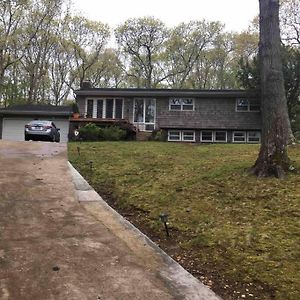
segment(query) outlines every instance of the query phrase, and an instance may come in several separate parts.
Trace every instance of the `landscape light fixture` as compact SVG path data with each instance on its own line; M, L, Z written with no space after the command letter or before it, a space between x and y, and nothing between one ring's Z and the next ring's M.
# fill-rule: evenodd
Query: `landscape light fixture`
M160 213L160 217L159 215L161 221L164 225L166 233L166 236L169 237L170 235L169 236L168 223L168 214L166 213L162 213L161 215Z
M93 162L91 159L88 163L91 171L93 170Z

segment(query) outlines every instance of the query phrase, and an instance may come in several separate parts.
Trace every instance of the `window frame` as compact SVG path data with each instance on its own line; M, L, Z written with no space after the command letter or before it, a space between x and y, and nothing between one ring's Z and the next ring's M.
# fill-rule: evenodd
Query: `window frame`
M173 97L169 98L169 111L195 111L195 99L193 98L188 98L176 97ZM183 100L192 100L192 104L185 104L184 105ZM180 104L172 104L171 101L176 99L180 101ZM171 107L176 105L176 106L180 106L180 109L172 109ZM184 106L188 106L188 105L192 106L192 109L184 109Z
M261 143L261 132L259 131L248 131L247 134L247 143L252 143L254 144ZM249 134L250 134L252 133L259 134L258 141L249 141Z
M195 142L195 131L193 130L182 130L181 133L182 136L181 137L182 141L185 142ZM187 141L184 137L185 132L186 133L193 133L193 139L191 140L188 139Z
M124 98L116 97L118 98L108 97L107 98L103 97L97 98L99 97L95 98L86 98L85 101L85 117L87 117L87 113L88 103L89 100L93 101L92 114L91 118L94 119L98 119L98 100L102 100L102 118L99 119L102 119L106 119L106 110L107 100L113 99L113 104L112 111L113 109L112 119L116 119L116 100L121 100L122 102L122 115L121 119L125 118L124 117Z
M143 129L142 131L151 132L156 129L156 98L144 97L137 97L133 99L133 120L133 124L134 124L138 126L142 125ZM137 100L143 100L143 121L141 122L136 122L135 119L135 104ZM154 102L154 115L153 117L154 121L152 122L146 122L146 101L149 100L153 100ZM153 125L154 130L146 130L146 125Z
M214 133L214 142L217 143L227 143L228 139L228 134L226 130L215 130ZM216 140L216 133L219 132L225 133L225 140Z
M247 112L260 112L260 105L259 100L253 99L241 98L237 98L235 104L235 111L240 113ZM245 107L248 109L237 109L241 106L237 104L240 102L238 101L247 101L247 105L242 106ZM258 105L255 105L259 107L259 109L251 109L252 106L255 106L254 103Z
M179 130L168 130L168 141L171 142L180 142L181 140L181 131ZM179 139L177 140L178 139L173 140L175 139L170 139L171 133L172 132L178 132L179 134Z
M200 133L200 141L204 143L213 143L214 139L214 131L212 130L201 130ZM203 140L202 136L203 132L211 132L211 140Z
M189 130L173 129L169 129L168 132L168 142L189 142L191 143L196 142L196 134L195 130ZM193 140L186 140L184 137L184 133L193 133ZM170 139L171 133L171 132L175 132L179 133L179 139L173 140L175 139Z
M232 142L235 143L246 143L247 141L247 132L245 131L233 131L232 136ZM235 138L235 134L237 133L242 133L244 136L244 140L242 141L236 141Z

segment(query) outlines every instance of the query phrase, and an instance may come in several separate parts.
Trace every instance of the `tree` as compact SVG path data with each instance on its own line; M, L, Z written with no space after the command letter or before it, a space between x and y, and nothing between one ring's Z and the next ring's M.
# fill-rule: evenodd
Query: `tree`
M127 77L131 78L134 86L139 87L148 87L146 88L156 87L165 77L163 73L163 69L160 64L160 57L164 50L164 44L167 38L167 30L165 26L161 21L151 17L146 17L142 18L136 18L127 20L124 24L117 27L115 31L115 36L121 52L124 54L125 61L124 62Z
M279 14L279 0L259 0L260 18L260 41L259 46L261 89L262 136L262 140L259 155L252 169L253 173L260 177L275 175L278 179L283 177L290 167L290 161L287 154L287 150L289 127L289 120L287 110L287 104L285 95L283 74L282 69L282 63L280 55L280 45Z
M104 47L108 40L110 34L108 25L101 23L102 22L91 21L83 17L74 16L76 17L69 18L65 21L66 27L64 33L65 39L69 41L68 48L71 48L72 58L71 65L72 63L72 72L70 72L68 85L73 89L78 88L87 77L88 71L96 64L104 50Z
M280 15L281 25L283 33L283 38L288 44L292 45L296 45L300 46L300 0L282 0L281 8L280 11Z
M288 113L290 120L291 120L293 132L297 131L298 125L296 122L300 117L299 113L300 103L300 50L294 47L281 45L281 56L283 64L283 69L284 83L287 101ZM246 89L259 90L260 86L259 60L257 56L250 60L242 58L239 63L239 69L237 73L237 78L241 87Z
M212 48L215 40L221 33L224 26L218 22L208 22L203 20L201 21L192 21L188 23L182 23L171 30L170 35L166 43L166 51L164 59L166 60L166 69L169 70L168 83L174 88L185 88L189 87L188 79L198 63L200 61L204 58L207 51Z

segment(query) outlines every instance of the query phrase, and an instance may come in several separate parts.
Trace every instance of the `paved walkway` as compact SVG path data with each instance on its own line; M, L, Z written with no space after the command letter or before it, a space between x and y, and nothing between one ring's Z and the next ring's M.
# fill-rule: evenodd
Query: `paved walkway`
M67 162L66 144L31 142L10 142L0 141L0 290L0 299L31 299L73 299L115 300L154 299L184 299L215 300L220 299L206 287L188 273L109 207L105 203Z

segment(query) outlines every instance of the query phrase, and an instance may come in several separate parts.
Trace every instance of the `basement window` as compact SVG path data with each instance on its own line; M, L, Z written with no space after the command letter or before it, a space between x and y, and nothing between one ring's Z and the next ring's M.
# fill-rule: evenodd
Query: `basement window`
M200 138L201 142L213 142L213 131L209 131L205 130L207 131L201 131L201 136Z
M238 143L245 143L246 141L246 132L242 131L237 131L233 132L233 142Z
M261 139L261 133L257 131L249 131L247 134L247 142L250 143L260 143Z

